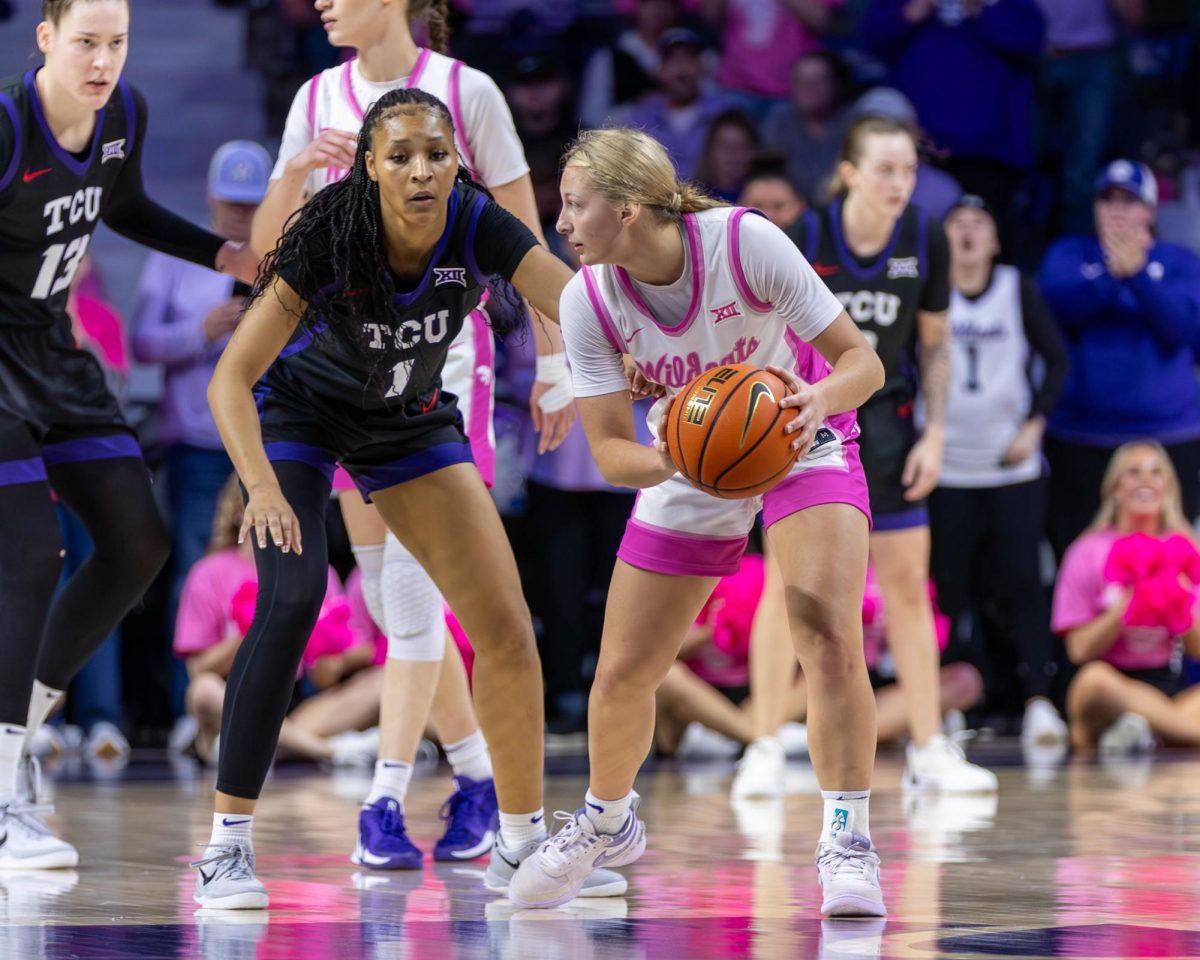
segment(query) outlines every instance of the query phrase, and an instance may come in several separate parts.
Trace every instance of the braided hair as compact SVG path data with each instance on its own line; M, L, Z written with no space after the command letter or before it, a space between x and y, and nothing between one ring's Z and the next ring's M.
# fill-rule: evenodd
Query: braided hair
M288 220L283 236L263 261L249 304L268 292L276 275L286 268L290 283L308 304L299 322L316 337L343 331L373 363L372 376L380 364L388 362L377 350L370 350L363 323L398 325L403 313L395 302L396 287L382 226L379 185L367 173L365 157L379 123L398 115L427 111L446 125L453 138L454 126L449 110L440 99L418 88L397 88L386 93L365 113L353 164L347 177L322 189ZM523 320L520 297L506 279L492 276L488 285L510 309L497 311L493 326L502 336ZM455 180L491 197L491 193L460 164Z
M408 8L408 16L410 27L415 21L424 20L429 38L429 44L432 49L443 54L447 53L449 44L449 13L447 0L410 0Z

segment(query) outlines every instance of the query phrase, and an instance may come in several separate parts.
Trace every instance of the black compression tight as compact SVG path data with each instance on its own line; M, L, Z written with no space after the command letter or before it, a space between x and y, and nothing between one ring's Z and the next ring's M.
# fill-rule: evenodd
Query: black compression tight
M225 690L217 786L219 792L240 798L257 799L267 776L294 687L298 666L324 599L328 577L325 513L331 485L319 471L305 464L285 461L273 464L284 496L299 520L304 553L283 553L269 541L265 550L254 546L259 589L253 622L234 659Z
M33 678L55 689L64 689L99 645L140 598L163 565L169 552L169 537L156 507L145 463L136 458L114 458L59 465L48 469L50 485L87 528L96 549L53 600L61 568L61 542L56 514L44 481L0 487L0 657L0 723L25 724Z

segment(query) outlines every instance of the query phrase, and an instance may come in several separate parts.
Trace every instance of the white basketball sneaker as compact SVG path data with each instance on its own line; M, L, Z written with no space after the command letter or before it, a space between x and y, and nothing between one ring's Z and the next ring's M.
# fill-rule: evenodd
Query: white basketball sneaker
M57 838L41 817L54 811L50 806L35 806L14 801L0 806L0 870L60 869L78 866L78 854L73 846Z
M522 862L509 883L508 896L517 906L547 908L563 904L577 897L588 878L596 868L627 865L637 860L645 850L645 829L637 814L639 799L636 794L630 812L620 831L614 834L598 833L582 807L572 814L560 811L555 814L556 819L565 821L565 825L552 837L542 843L534 853Z
M1021 739L1023 746L1034 746L1049 747L1067 743L1069 737L1067 725L1050 701L1042 697L1036 697L1031 699L1024 712L1022 724Z
M822 914L827 917L886 916L880 883L880 863L878 854L868 838L856 833L844 831L835 836L833 840L817 843L816 862L819 880L823 893Z
M912 743L908 744L904 783L906 787L920 789L936 789L946 793L989 793L998 790L998 781L996 775L987 769L968 762L962 749L958 743L941 734L936 734L922 747L918 748Z
M1131 712L1124 712L1100 735L1098 745L1100 755L1113 756L1145 754L1154 751L1157 742L1146 718L1139 714Z
M255 855L248 845L232 844L210 845L206 848L205 857L191 864L197 871L198 875L193 899L202 907L218 909L266 909L269 901L265 886L255 877Z
M786 764L786 754L780 741L774 737L761 737L749 743L738 766L731 790L732 796L737 799L782 797L784 793L784 776Z

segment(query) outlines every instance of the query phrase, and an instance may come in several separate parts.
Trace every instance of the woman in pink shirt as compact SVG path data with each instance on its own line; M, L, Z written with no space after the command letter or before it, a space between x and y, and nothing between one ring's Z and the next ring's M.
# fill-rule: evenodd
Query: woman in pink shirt
M1055 589L1052 628L1063 637L1071 662L1082 665L1068 688L1067 705L1072 745L1078 748L1099 746L1102 754L1152 749L1156 738L1172 744L1200 746L1200 687L1186 690L1179 668L1179 645L1192 656L1200 655L1200 629L1194 621L1193 607L1200 570L1192 532L1182 513L1178 478L1162 447L1154 441L1137 441L1117 448L1101 484L1102 506L1093 523L1066 551Z
M239 547L237 539L242 519L242 498L236 479L229 481L218 503L209 553L190 570L181 596L174 641L175 653L185 661L189 678L185 705L198 724L196 752L202 759L215 761L215 740L220 731L226 678L253 615L257 579L250 538ZM334 760L336 750L330 738L337 734L362 729L377 723L382 683L381 658L386 646L371 620L356 614L356 607L366 607L359 597L347 597L335 572L330 567L325 602L304 654L302 671L319 692L300 703L285 720L278 747L279 755L311 760Z

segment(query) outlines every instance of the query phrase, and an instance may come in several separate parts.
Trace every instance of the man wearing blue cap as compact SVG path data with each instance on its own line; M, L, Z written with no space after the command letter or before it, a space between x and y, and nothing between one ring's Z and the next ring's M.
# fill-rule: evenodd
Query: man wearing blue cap
M167 473L172 535L172 581L168 612L171 635L180 591L189 568L207 551L218 494L233 470L207 405L206 388L220 353L237 324L248 288L226 276L159 253L151 253L143 269L132 325L132 351L138 362L162 365L161 440L167 447ZM273 162L268 152L256 142L235 139L218 147L210 162L207 189L212 231L233 241L249 241L252 217L265 194ZM172 677L172 709L180 717L187 672L175 661Z
M1200 343L1200 258L1182 246L1157 242L1153 234L1158 190L1151 170L1142 163L1118 159L1104 168L1096 179L1094 209L1095 235L1064 237L1051 246L1044 259L1039 277L1044 297L1056 317L1066 340L1072 364L1061 399L1049 419L1044 449L1051 466L1048 535L1059 559L1098 510L1101 480L1113 450L1123 443L1148 437L1164 444L1179 475L1186 514L1195 519L1200 498L1200 409L1194 368Z

